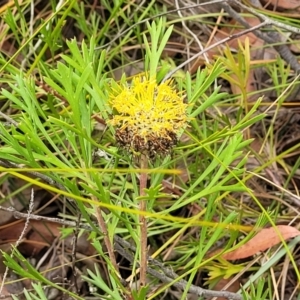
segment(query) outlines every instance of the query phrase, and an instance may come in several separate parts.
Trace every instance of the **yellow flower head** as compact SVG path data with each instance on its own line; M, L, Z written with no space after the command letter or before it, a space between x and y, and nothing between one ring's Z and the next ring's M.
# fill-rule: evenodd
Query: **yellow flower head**
M171 86L171 82L167 81L158 85L155 79L147 79L139 77L135 77L130 86L119 86L119 90L115 95L111 95L109 102L113 109L117 112L109 122L112 125L117 127L116 134L116 140L129 151L142 153L147 155L151 158L154 158L156 154L168 154L172 148L177 142L177 133L185 124L187 120L186 113L186 106L181 95Z

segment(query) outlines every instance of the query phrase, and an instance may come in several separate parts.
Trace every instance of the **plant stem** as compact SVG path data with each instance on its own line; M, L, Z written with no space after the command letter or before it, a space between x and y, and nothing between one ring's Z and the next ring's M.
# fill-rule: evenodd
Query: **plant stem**
M142 287L146 285L147 260L147 224L145 215L140 215L139 217L140 229L141 243L140 252L140 286ZM145 189L147 186L147 173L144 172L140 174L140 196L145 196ZM148 159L146 155L142 154L140 164L141 162L141 168L142 170L147 169L148 165ZM146 212L147 207L146 206L146 200L140 200L139 207L140 211L145 212Z
M103 217L101 211L101 209L98 205L95 209L96 213L96 217L100 228L103 234L104 240L108 253L109 257L114 268L117 273L118 274L119 274L119 270L116 260L113 247L111 242L109 238L108 232L105 221Z

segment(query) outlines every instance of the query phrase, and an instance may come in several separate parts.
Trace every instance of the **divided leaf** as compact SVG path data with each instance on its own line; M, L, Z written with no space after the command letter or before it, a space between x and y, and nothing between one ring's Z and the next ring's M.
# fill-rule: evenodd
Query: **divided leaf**
M246 258L255 254L261 251L264 251L281 242L282 238L286 240L300 235L300 231L292 226L284 225L277 225L277 231L274 227L262 229L261 231L250 240L239 248L234 250L231 252L223 254L222 257L227 260L234 260ZM282 237L278 234L278 230L279 231Z

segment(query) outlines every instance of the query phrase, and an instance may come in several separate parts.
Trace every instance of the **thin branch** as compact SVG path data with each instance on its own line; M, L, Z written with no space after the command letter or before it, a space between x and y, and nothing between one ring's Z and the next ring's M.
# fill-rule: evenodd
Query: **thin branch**
M0 111L0 116L4 118L7 122L9 125L13 125L17 127L20 125L14 120L7 115Z
M94 206L96 212L96 216L98 223L103 235L105 245L107 249L108 255L115 270L119 275L119 269L116 260L113 248L113 246L110 240L107 228L106 223L102 215L102 211L100 207L98 206Z
M91 226L81 223L77 225L76 223L77 222L64 220L60 218L43 217L45 216L35 215L33 213L30 217L30 219L41 221L44 221L58 224L65 225L70 227L74 227L78 226L78 228L87 230L88 231L92 231L94 230ZM28 217L28 213L22 213L18 211L13 207L6 207L0 206L0 210L2 210L8 212L13 213L13 216L17 219L27 219Z

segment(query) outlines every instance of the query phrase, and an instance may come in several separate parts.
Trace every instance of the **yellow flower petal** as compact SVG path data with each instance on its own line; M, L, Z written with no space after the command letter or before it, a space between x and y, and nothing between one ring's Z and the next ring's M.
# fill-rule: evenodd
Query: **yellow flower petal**
M148 79L139 77L135 77L130 86L119 86L116 93L110 97L109 103L117 112L109 122L112 125L117 127L116 138L119 143L124 147L134 152L147 153L151 158L158 154L167 154L177 142L177 132L187 123L186 110L187 104L184 103L182 95L172 88L170 80L158 85L155 79Z

